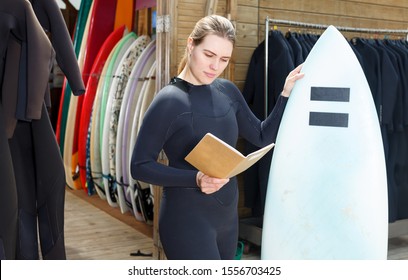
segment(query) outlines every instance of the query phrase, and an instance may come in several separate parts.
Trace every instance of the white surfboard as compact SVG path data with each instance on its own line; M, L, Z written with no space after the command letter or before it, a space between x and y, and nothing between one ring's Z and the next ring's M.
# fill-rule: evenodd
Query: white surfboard
M138 212L138 203L140 208L142 208L141 203L142 198L138 197L138 193L141 191L149 188L152 189L151 185L140 181L136 181L136 180L132 178L130 169L131 161L133 150L139 130L141 121L142 122L148 101L146 100L148 99L152 100L156 92L155 84L156 62L155 60L148 72L147 76L142 86L140 95L138 97L133 119L129 146L128 157L129 162L127 164L128 167L129 184L128 192L131 197L133 212L136 213ZM145 222L149 222L146 212L141 209L141 213L143 218ZM140 188L139 192L137 189L138 185ZM139 216L135 214L136 218ZM151 200L153 198L150 196Z
M113 207L118 207L118 200L117 195L110 172L109 151L109 123L111 112L112 99L110 93L111 86L115 83L114 80L119 78L114 75L128 49L136 39L137 35L133 32L129 32L119 43L120 45L115 50L114 59L108 67L112 66L111 73L109 75L109 68L105 82L102 98L101 106L105 105L104 104L104 97L106 97L105 111L101 108L100 122L102 130L100 132L102 136L100 141L102 174L103 180L102 180L105 190L105 194L109 205Z
M133 211L130 196L127 192L129 184L128 173L129 167L122 162L127 162L129 146L131 125L130 115L133 115L136 102L141 91L141 87L137 86L142 83L141 78L146 77L147 73L155 59L155 42L153 39L146 47L141 54L133 68L124 92L123 98L119 115L118 128L119 133L117 133L116 146L116 175L123 184L122 190L118 187L118 195L120 202L120 206L124 205L126 207L125 211ZM135 216L138 220L144 220L140 213L134 212ZM121 190L123 194L120 193Z
M302 70L305 74L304 78L298 81L293 90L284 113L276 141L276 145L271 165L266 200L262 236L261 259L315 259L387 259L388 219L388 208L386 171L383 147L378 118L368 83L356 57L343 35L331 25L321 36L306 59Z
M105 119L108 127L108 138L107 136L108 153L109 173L116 186L116 192L118 196L118 201L122 214L127 211L126 205L120 202L124 201L123 194L123 188L120 182L120 178L118 179L116 175L116 144L117 134L121 134L122 132L120 128L118 128L118 120L124 92L126 86L131 72L140 55L146 46L150 42L150 38L146 35L141 35L130 45L119 64L119 66L116 70L115 75L118 78L113 79L110 90L108 100L110 107L106 110L110 110L110 114L105 113L105 115L110 117Z
M106 200L105 190L102 179L102 169L100 147L100 111L101 107L100 105L102 98L102 93L109 64L110 64L114 53L119 44L117 43L109 55L106 61L100 76L92 109L91 120L92 118L91 127L90 152L90 162L93 181L96 190L99 196L104 200Z

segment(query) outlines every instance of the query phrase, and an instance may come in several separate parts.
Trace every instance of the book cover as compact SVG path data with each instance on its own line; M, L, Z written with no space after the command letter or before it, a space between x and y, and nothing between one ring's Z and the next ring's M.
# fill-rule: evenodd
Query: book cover
M239 174L247 169L255 163L274 147L274 142L260 149L245 156L240 152L222 140L208 132L184 159L202 172L210 176L218 178L230 178Z

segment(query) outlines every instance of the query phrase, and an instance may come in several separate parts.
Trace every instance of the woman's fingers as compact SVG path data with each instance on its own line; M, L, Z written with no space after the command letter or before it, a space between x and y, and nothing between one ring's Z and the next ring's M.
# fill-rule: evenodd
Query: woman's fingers
M290 72L286 79L284 87L282 93L283 96L289 97L294 86L296 81L300 79L304 76L304 75L305 74L300 72L303 66L303 64L300 64L300 65Z
M229 179L223 179L211 177L207 175L205 175L201 178L200 183L201 191L204 193L209 194L213 193L217 191L222 188L225 184L229 182Z

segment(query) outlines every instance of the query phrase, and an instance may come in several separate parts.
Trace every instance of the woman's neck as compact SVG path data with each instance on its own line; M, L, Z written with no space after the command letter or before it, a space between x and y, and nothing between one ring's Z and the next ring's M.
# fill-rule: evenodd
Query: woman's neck
M187 66L179 73L179 75L177 77L193 85L203 85L196 80L198 79L194 79L192 74L191 71L190 72Z

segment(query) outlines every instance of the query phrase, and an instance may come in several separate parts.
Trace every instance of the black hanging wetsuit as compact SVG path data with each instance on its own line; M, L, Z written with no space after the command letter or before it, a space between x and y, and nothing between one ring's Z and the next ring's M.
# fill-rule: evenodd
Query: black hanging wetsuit
M2 201L8 199L8 203L1 206L0 221L0 246L0 258L15 259L39 259L38 236L40 240L42 259L65 259L64 227L65 174L60 153L44 102L49 96L48 82L51 64L56 51L57 60L68 79L75 95L82 94L85 90L69 34L61 13L55 1L32 0L33 7L28 0L1 0L0 5L0 56L0 99L1 113L0 137L7 137L9 143L1 141L0 153L6 155L0 158L2 170L1 174L4 182L7 186L3 186ZM47 29L53 35L52 46L43 28ZM12 171L15 180L2 176L9 176ZM7 148L11 158L11 162L7 156ZM15 202L17 193L18 206ZM14 216L14 222L9 221ZM2 231L7 227L7 233Z
M164 250L168 259L233 259L236 250L238 235L238 215L237 211L238 195L237 181L235 177L216 193L209 195L202 193L196 184L197 170L183 159L206 133L210 132L235 147L239 135L260 148L275 141L280 121L287 101L285 97L279 97L275 109L263 123L252 113L239 90L233 83L219 78L209 85L195 86L175 77L169 85L163 88L157 95L145 115L133 152L131 164L131 171L134 178L151 184L163 186L163 197L161 203L159 218L159 231ZM158 155L163 148L169 161L169 167L157 162Z
M2 183L0 188L1 192L0 199L0 221L0 260L7 259L14 259L16 254L17 226L18 207L17 200L17 193L12 162L11 156L6 135L6 131L4 123L3 108L0 101L0 176Z

